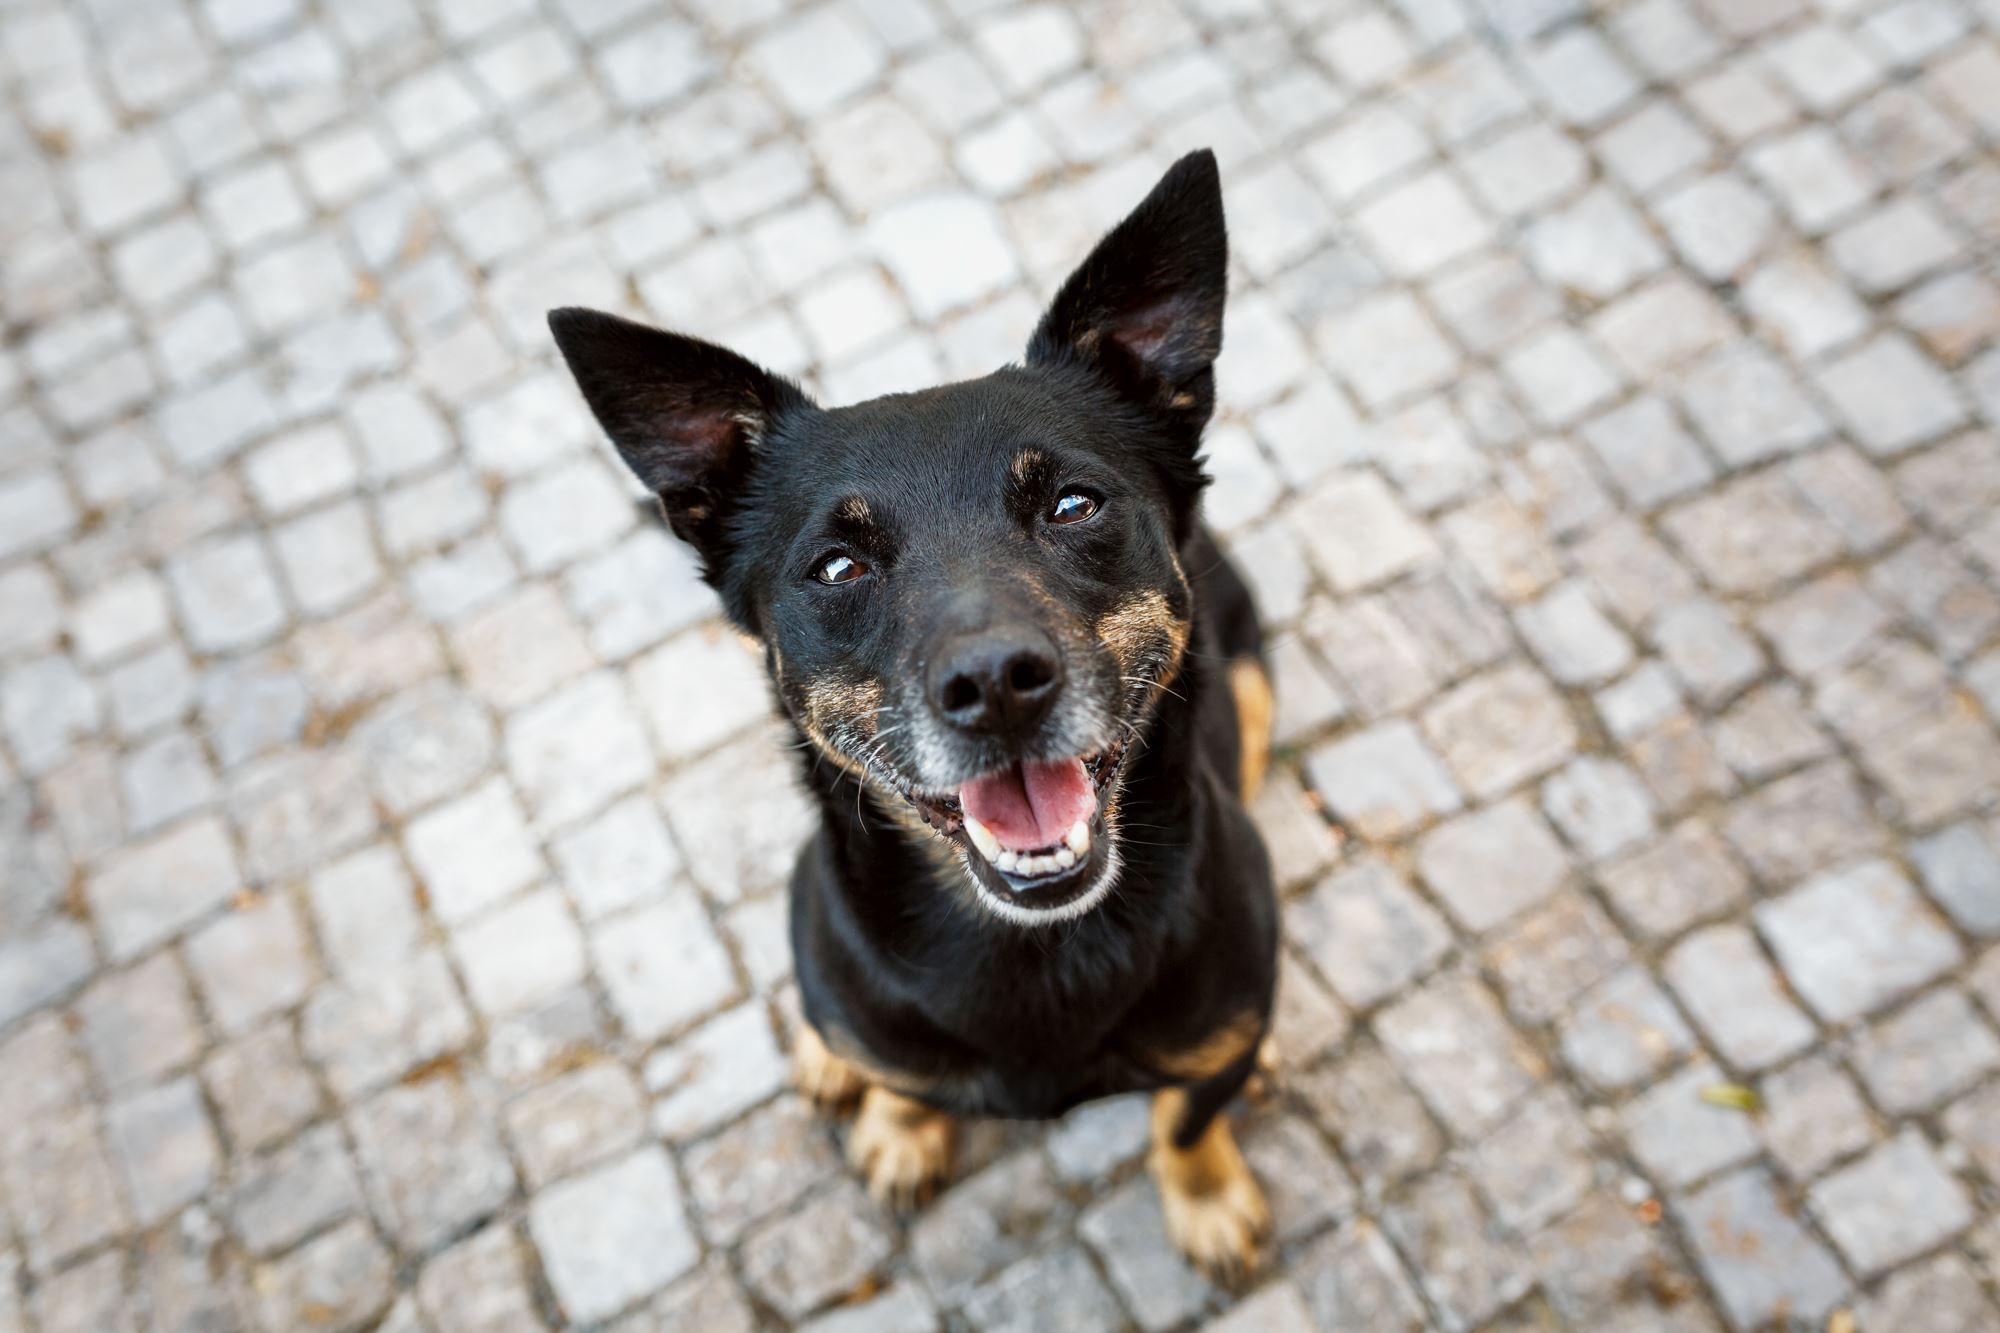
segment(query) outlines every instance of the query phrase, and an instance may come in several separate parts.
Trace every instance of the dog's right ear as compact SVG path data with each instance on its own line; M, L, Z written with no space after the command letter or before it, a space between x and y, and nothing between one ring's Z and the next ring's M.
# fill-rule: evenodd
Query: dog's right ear
M1065 281L1033 334L1028 349L1029 365L1077 360L1097 367L1128 397L1190 417L1197 428L1207 421L1214 399L1212 367L1222 344L1222 318L1227 282L1227 243L1218 166L1212 151L1198 149L1175 162L1135 210L1103 238L1079 268Z
M658 497L669 524L712 565L720 543L722 525L779 413L811 404L798 386L719 346L585 308L561 308L548 314L549 329L592 411L632 472Z

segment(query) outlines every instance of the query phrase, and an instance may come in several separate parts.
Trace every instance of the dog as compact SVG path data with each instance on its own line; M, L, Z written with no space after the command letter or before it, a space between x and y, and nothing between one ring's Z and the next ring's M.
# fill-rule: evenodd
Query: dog
M795 1049L800 1088L829 1111L859 1102L847 1154L877 1199L902 1210L919 1205L948 1175L956 1117L1050 1118L1094 1097L1152 1091L1151 1157L1169 1236L1196 1267L1226 1282L1253 1270L1269 1211L1221 1112L1252 1074L1270 1026L1276 975L1277 907L1267 854L1246 810L1268 760L1272 696L1251 594L1200 519L1202 431L1213 412L1228 251L1217 163L1205 149L1181 158L1059 289L1017 363L978 379L828 410L792 382L718 346L583 308L550 312L552 335L600 425L699 562L732 621L760 644L779 712L797 734L820 827L800 852L790 884L790 931L804 1021Z

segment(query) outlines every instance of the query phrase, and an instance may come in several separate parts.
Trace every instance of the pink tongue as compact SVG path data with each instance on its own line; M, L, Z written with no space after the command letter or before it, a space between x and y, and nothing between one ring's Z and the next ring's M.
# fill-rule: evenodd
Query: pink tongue
M964 813L988 827L1004 849L1020 852L1037 851L1060 843L1073 825L1093 811L1095 799L1088 773L1081 761L1073 758L1052 763L1024 762L965 784L959 794Z

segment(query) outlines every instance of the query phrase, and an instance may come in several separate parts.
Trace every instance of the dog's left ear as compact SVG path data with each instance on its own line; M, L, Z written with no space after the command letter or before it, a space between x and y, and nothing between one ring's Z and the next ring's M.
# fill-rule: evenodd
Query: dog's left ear
M1212 151L1202 149L1178 159L1135 210L1103 238L1080 267L1064 283L1030 340L1027 356L1030 365L1080 361L1097 366L1128 398L1206 421L1214 403L1212 365L1220 351L1227 278L1227 244L1218 167Z

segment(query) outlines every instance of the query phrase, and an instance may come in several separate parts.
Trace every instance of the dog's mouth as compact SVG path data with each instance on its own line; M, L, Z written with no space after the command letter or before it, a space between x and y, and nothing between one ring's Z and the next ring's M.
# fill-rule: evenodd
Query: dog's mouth
M1125 754L1123 741L1095 753L1051 761L1019 760L976 777L951 794L911 792L908 798L928 825L966 850L966 868L984 888L1003 891L995 896L1006 915L1055 913L1072 908L1099 883L1113 859L1105 818L1105 799L1120 771Z

